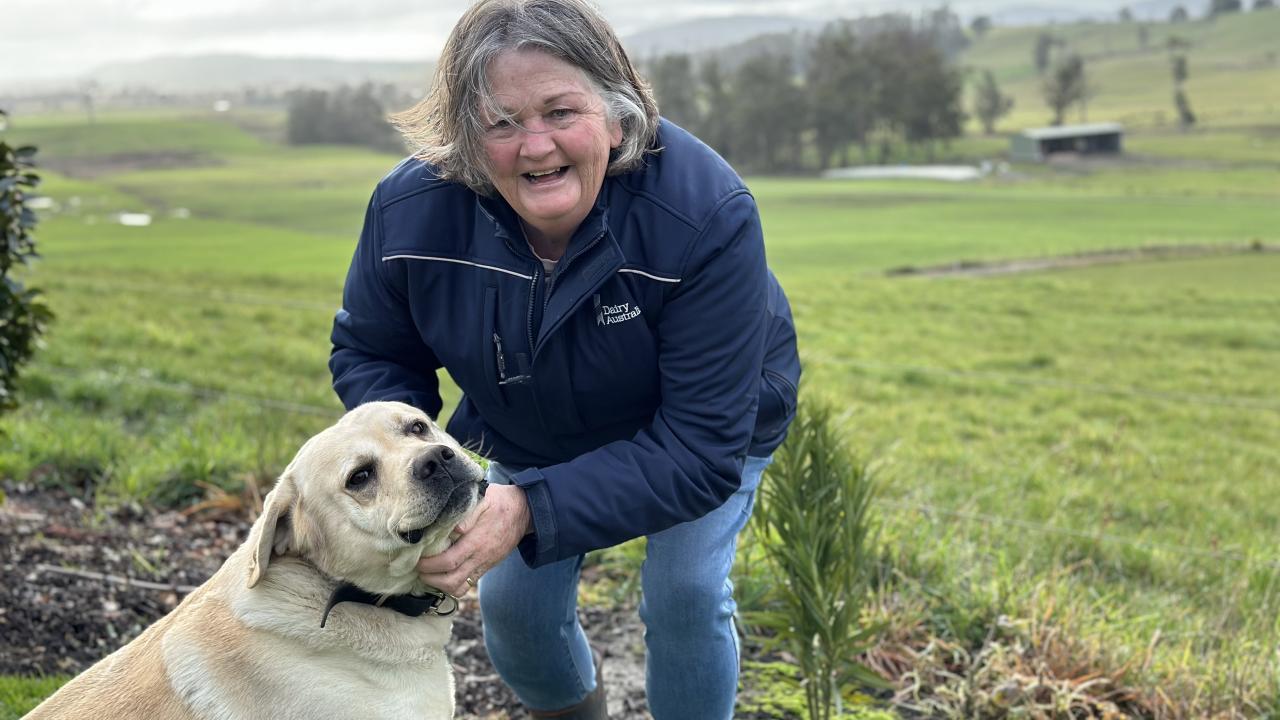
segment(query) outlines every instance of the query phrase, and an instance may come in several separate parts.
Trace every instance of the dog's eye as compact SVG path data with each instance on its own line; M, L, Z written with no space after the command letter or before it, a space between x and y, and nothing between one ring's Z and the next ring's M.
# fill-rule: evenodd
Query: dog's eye
M349 476L345 485L348 490L359 490L369 483L373 477L373 469L367 466L358 469Z
M408 429L410 434L421 436L425 435L427 431L427 425L419 420L411 423Z

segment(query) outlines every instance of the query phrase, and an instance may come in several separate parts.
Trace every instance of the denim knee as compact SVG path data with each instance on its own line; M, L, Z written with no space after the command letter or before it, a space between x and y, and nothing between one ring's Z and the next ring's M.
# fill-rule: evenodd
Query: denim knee
M690 574L686 576L662 578L661 583L643 583L643 595L640 608L641 618L650 632L670 633L684 636L701 637L717 633L725 620L733 615L736 606L732 596L732 585L728 580L720 579L715 580Z

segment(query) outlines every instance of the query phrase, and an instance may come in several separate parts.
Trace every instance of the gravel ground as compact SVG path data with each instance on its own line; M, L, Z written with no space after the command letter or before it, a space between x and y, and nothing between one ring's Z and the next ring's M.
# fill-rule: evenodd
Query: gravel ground
M247 536L250 522L242 513L222 512L203 518L175 512L150 511L134 504L101 510L64 491L5 484L5 502L0 505L0 675L76 674L127 642L178 604L186 588L202 584ZM616 720L646 719L643 685L643 632L633 608L606 609L583 608L582 620L593 642L604 651L610 714ZM474 601L464 601L454 623L454 639L449 649L457 681L458 717L470 720L525 717L516 699L497 678L483 646L480 616ZM163 587L141 587L122 581L126 578Z

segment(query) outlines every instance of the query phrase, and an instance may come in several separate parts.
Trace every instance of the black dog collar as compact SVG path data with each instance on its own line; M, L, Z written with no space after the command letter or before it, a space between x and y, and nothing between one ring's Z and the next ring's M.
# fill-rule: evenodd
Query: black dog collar
M439 616L449 616L459 608L457 598L442 592L430 592L425 595L411 595L407 594L387 596L372 594L352 584L343 582L339 584L331 596L322 616L320 627L323 628L332 609L338 604L345 602L352 602L387 608L409 617L418 617L424 614L433 614ZM448 602L446 611L440 608Z

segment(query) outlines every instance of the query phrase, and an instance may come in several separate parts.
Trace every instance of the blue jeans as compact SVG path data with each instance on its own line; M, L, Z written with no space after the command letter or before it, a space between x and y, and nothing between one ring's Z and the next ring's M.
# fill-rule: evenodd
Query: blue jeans
M720 507L703 517L649 536L641 575L643 596L638 613L646 627L646 680L649 711L656 720L729 720L733 714L739 668L739 644L732 618L736 608L729 576L735 555L737 535L749 518L760 479L771 458L748 457L738 491ZM530 570L517 550L480 578L479 595L487 650L497 671L525 705L536 710L555 710L579 704L597 685L591 651L576 612L581 555ZM508 484L514 469L491 463L488 482Z

